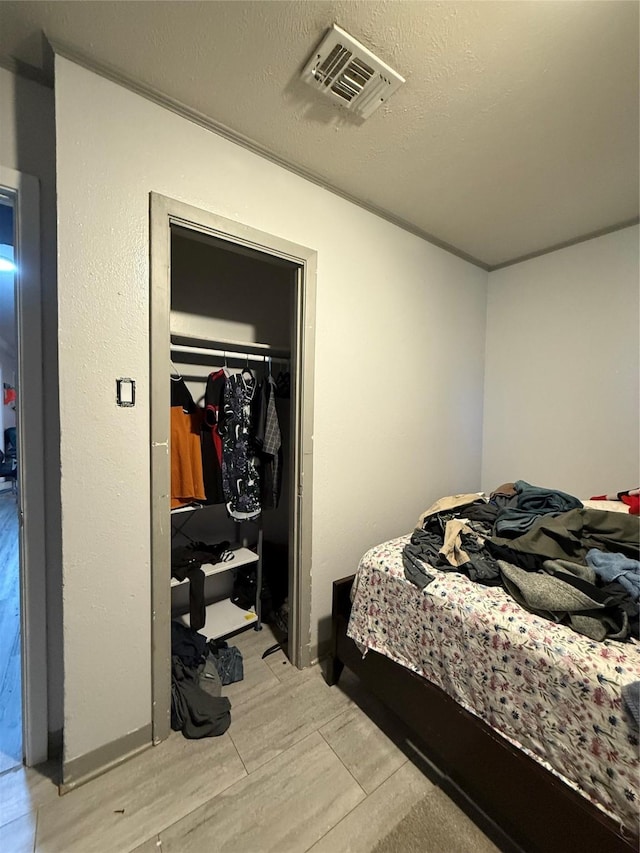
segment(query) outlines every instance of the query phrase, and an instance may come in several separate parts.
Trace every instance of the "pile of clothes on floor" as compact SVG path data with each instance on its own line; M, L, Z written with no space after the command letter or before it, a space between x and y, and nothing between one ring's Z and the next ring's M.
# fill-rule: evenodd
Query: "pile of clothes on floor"
M564 625L596 641L608 639L623 640L638 636L640 589L640 519L635 514L588 508L577 498L560 491L534 486L521 480L502 485L488 496L476 494L455 495L440 499L423 514L403 553L404 576L423 589L436 577L433 569L464 572L471 580L488 585L500 585L525 609ZM636 489L621 494L631 511L639 509L631 499L639 493Z
M171 727L190 739L222 735L229 727L231 720L229 699L221 695L222 687L243 679L243 660L239 649L220 640L209 640L203 635L177 621L171 621L172 668L171 673Z

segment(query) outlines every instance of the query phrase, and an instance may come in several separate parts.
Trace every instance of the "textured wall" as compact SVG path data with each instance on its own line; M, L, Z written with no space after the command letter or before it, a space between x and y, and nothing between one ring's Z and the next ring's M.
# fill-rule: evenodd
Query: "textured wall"
M638 309L639 286L638 227L632 227L489 274L482 488L490 490L503 482L518 478L566 490L582 497L637 486L640 479L638 430L640 333Z
M168 195L318 251L312 599L313 642L327 638L332 580L354 570L365 548L410 529L420 511L440 493L478 488L480 471L486 273L312 184L61 58L56 64L60 365L65 673L65 756L71 760L150 722L149 420L148 395L149 190ZM125 374L138 382L138 405L132 409L116 408L114 378Z

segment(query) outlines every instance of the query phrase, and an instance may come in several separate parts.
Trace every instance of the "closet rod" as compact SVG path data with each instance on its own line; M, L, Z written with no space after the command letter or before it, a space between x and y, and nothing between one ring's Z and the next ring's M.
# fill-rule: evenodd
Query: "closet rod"
M175 344L171 343L171 352L214 356L222 359L226 357L229 360L253 361L263 363L267 363L267 361L283 363L289 363L290 359L279 356L272 356L267 353L258 355L253 353L241 352L234 350L223 350Z

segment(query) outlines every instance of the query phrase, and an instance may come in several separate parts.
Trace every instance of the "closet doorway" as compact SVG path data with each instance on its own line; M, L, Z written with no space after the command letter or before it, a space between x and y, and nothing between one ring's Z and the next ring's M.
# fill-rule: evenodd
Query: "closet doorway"
M17 480L18 473L16 415L17 389L17 347L15 297L15 275L17 268L15 256L14 204L11 197L0 193L0 387L3 391L0 406L0 708L0 775L22 762L22 710L21 687L20 570Z
M164 740L170 732L171 673L171 617L179 605L188 610L187 593L170 582L172 545L215 540L235 540L233 548L255 562L258 595L254 614L246 614L248 631L264 620L270 604L286 639L286 651L292 663L300 669L310 664L312 448L316 252L152 192L150 196L151 268L150 334L152 633L152 715L154 743ZM259 518L240 524L230 519L229 504L208 500L170 509L171 482L170 421L171 390L179 383L200 407L204 405L208 377L224 371L228 376L244 374L249 381L273 388L281 435L281 486L277 502L264 504ZM207 579L207 596L215 599L207 608L206 633L231 634L240 629L237 610L228 605L231 590L224 585L239 572L224 572L224 565Z
M36 765L48 758L47 627L46 586L47 577L44 541L45 519L44 439L42 366L40 252L40 203L39 182L35 177L0 165L0 205L3 209L0 219L0 257L4 271L0 276L2 317L0 324L0 370L2 377L1 479L0 550L2 557L0 591L0 640L3 648L0 654L0 774L16 764Z

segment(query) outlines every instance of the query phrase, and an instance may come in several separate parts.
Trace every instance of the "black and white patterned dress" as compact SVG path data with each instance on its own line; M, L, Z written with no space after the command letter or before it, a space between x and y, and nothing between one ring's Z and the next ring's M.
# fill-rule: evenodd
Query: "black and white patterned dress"
M256 466L252 424L252 406L258 384L249 369L227 377L224 392L224 415L222 429L222 467L223 489L227 510L231 518L237 521L251 520L258 517L261 513L259 476Z

